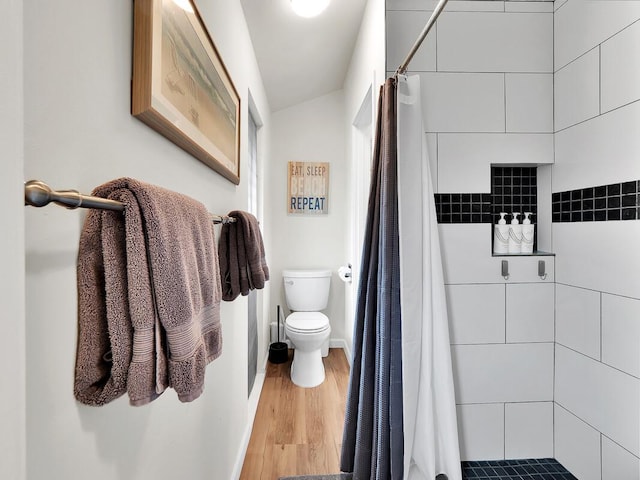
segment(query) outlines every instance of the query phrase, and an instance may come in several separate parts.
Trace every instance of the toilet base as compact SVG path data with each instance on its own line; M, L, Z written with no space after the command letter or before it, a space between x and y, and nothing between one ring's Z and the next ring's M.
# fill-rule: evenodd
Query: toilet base
M315 387L323 383L325 376L325 371L320 348L312 351L303 351L299 349L295 349L290 373L292 382L299 387L310 388Z

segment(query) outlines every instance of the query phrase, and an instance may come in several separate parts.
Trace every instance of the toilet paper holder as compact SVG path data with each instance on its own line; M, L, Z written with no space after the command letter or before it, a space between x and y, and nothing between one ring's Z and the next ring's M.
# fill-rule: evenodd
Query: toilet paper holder
M339 267L338 272L340 279L346 283L351 283L352 281L352 265L349 263L347 266L343 266Z

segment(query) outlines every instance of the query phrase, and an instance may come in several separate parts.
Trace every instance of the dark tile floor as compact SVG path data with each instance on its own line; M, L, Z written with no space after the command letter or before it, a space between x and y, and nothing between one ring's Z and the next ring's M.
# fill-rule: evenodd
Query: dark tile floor
M578 480L574 476L567 471L563 466L554 459L547 458L542 459L503 460L489 461L478 461L462 462L463 472L463 479L467 480Z
M463 480L578 480L553 458L542 459L503 460L487 461L476 461L462 462ZM348 474L338 474L334 475L283 477L279 480L349 480L352 476ZM439 475L438 479L444 477Z

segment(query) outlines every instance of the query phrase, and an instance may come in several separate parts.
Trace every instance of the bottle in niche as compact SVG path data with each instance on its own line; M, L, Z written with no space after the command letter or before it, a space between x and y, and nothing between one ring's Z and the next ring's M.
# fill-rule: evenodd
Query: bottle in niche
M500 219L496 225L494 225L494 235L493 250L494 254L507 254L509 245L509 231L510 227L506 223L504 216L506 215L506 212L500 212Z
M509 254L520 254L522 245L522 225L519 224L518 218L517 217L521 214L518 212L513 212L513 218L511 222L509 230L508 251Z
M531 223L530 217L532 214L532 212L524 212L525 218L522 223L522 234L521 253L531 254L533 251L535 225Z

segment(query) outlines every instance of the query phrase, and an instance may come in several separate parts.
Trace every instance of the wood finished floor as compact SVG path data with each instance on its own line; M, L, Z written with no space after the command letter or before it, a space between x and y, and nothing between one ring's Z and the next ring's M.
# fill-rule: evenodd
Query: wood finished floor
M292 383L289 375L292 353L289 354L289 361L281 365L268 364L251 436L241 474L240 480L276 480L282 476L337 473L339 469L339 460L349 376L349 366L342 349L330 349L329 355L323 359L326 373L325 381L320 386L313 388L300 388Z

